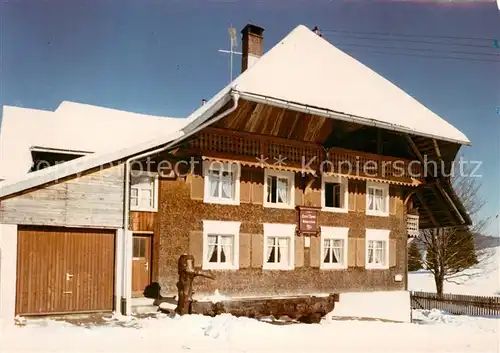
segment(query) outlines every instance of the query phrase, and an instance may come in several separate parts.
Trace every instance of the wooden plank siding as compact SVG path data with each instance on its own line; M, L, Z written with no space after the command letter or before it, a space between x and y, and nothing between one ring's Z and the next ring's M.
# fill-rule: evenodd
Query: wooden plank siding
M109 311L113 310L114 280L115 250L115 232L111 230L98 230L43 227L20 227L18 233L16 299L16 314L29 315L55 314L59 313Z
M78 177L30 191L19 195L15 195L0 202L0 223L11 224L38 225L88 227L121 228L123 223L124 165L119 165Z

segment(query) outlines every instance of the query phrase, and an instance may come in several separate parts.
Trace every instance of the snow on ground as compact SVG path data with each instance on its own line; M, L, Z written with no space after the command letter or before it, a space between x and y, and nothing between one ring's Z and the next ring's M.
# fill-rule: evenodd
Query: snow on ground
M484 250L482 253L478 254L479 264L471 268L466 270L459 276L451 280L458 283L444 282L444 292L448 293L472 295L480 295L489 296L500 295L500 247L492 247ZM410 291L436 292L436 289L433 276L429 271L421 270L422 271L410 272L408 277L408 286Z
M2 353L26 352L74 352L85 353L106 352L110 353L141 352L215 352L219 353L230 352L260 353L327 352L455 352L498 352L499 318L476 318L464 316L453 316L435 311L416 311L413 316L420 323L392 323L377 321L359 321L355 320L339 321L328 319L317 325L298 324L278 326L246 318L238 318L228 315L223 315L212 318L197 315L171 317L161 313L153 318L135 319L118 318L104 325L85 327L47 320L29 322L23 327L12 327L4 331L3 340L0 344Z

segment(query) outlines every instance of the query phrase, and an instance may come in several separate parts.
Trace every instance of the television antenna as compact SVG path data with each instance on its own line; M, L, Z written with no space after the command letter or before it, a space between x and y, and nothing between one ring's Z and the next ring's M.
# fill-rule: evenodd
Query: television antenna
M229 35L230 39L230 50L226 50L220 49L218 50L219 52L229 54L229 82L232 82L233 78L233 55L242 55L242 53L234 50L238 47L236 29L231 26L228 30Z

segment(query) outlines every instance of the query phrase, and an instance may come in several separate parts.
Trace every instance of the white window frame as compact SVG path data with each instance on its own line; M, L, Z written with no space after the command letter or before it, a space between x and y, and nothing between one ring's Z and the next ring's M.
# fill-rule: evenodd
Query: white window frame
M240 205L240 185L241 169L239 164L235 162L235 163L212 161L207 160L203 162L204 186L204 203L212 203L230 205ZM234 178L233 184L234 190L234 199L226 199L219 197L212 197L210 193L210 189L209 174L210 170L229 171L233 172Z
M343 227L331 227L321 226L321 233L320 242L321 240L320 253L321 258L320 261L320 269L347 269L348 265L348 236L349 228ZM329 239L338 240L343 240L343 263L324 263L324 241Z
M295 233L296 225L294 224L263 223L264 231L264 237L263 260L263 270L293 270L295 267ZM269 237L280 237L289 239L289 263L288 265L277 263L267 263L267 243Z
M272 208L289 209L293 209L295 206L295 187L294 183L295 179L295 175L294 172L273 170L269 169L265 169L264 182L264 198L263 203L264 207ZM267 201L268 191L268 177L271 176L282 178L288 178L288 185L289 203L285 204L286 203L273 203Z
M158 212L158 203L159 181L159 177L158 173L141 171L142 172L132 170L131 173L130 192L129 196L130 198L129 203L130 201L130 211ZM138 205L132 205L132 189L138 189L134 187L134 179L147 177L152 179L153 186L151 190L153 194L153 207L144 206L139 203ZM140 200L140 189L138 192L138 197Z
M203 253L202 270L239 270L239 235L241 222L229 221L203 220ZM233 263L211 263L207 257L208 251L208 235L230 235L234 237L233 248Z
M321 202L322 211L330 212L347 213L348 211L348 182L347 178L339 176L328 175L322 174ZM339 183L341 186L341 191L343 202L342 207L326 207L326 200L325 198L326 194L325 183Z
M385 217L389 216L389 184L383 183L372 182L368 181L366 184L366 214L373 216L380 216ZM385 212L373 210L369 210L369 189L379 189L383 191L384 202L385 206Z
M389 269L389 248L390 250L389 242L389 238L390 230L384 229L366 229L365 252L365 269ZM368 263L369 256L368 258L368 249L369 241L385 241L385 255L384 264Z

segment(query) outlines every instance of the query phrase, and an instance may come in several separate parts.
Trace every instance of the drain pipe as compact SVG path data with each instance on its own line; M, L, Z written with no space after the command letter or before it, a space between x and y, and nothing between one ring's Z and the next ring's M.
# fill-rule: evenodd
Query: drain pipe
M130 162L162 152L170 148L176 144L181 140L185 139L196 133L211 124L225 117L233 112L237 109L240 96L237 92L232 92L231 97L233 101L232 107L197 127L188 133L178 138L172 142L162 147L128 158L125 162L125 179L123 225L123 239L122 262L122 288L120 307L120 312L124 315L130 314L128 302L131 296L131 279L132 275L131 270L131 262L133 242L132 232L129 231L130 215Z

